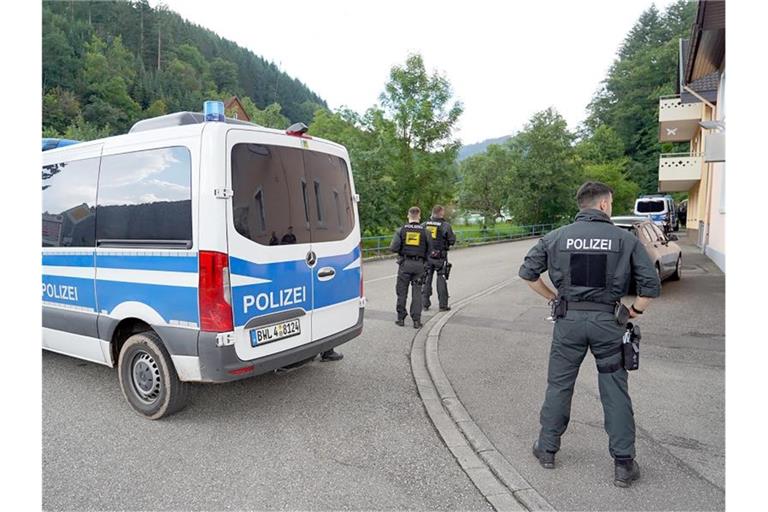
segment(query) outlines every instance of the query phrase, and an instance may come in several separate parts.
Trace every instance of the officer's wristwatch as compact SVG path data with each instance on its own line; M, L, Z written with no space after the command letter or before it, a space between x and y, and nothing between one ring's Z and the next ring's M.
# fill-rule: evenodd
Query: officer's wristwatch
M632 311L639 315L642 315L643 313L644 312L635 308L634 304L633 303L630 307Z

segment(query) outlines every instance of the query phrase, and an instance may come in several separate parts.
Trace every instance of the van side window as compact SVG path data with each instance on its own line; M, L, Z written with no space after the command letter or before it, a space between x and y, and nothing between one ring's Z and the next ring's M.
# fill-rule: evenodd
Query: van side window
M232 183L233 194L232 203L236 218L235 229L241 235L261 245L281 245L310 243L310 198L300 149L259 144L240 143L234 146L231 153Z
M95 228L96 192L99 167L99 157L80 160L64 161L42 166L42 247L95 247Z
M304 161L307 174L315 184L317 216L312 223L312 242L323 242L343 240L351 233L354 227L354 217L347 165L344 159L337 156L315 151L304 151ZM329 192L325 191L333 191L333 201L327 200ZM343 194L336 192L343 190Z
M164 241L172 244L183 243L189 248L192 240L191 185L191 158L189 150L184 147L168 147L106 156L102 157L101 169L98 188L97 231L96 237L100 244L131 245Z

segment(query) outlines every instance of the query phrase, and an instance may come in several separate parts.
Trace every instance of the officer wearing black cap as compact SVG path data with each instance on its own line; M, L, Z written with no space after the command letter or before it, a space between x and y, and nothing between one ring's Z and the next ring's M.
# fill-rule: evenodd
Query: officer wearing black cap
M604 411L604 426L609 438L609 451L614 460L614 485L626 488L641 475L635 459L635 426L631 401L628 390L628 375L622 364L621 345L627 319L627 309L616 303L628 292L630 281L634 281L638 295L628 313L628 318L635 318L643 313L652 299L660 295L660 281L654 266L640 241L631 233L613 225L610 219L612 211L612 190L600 182L586 182L577 191L577 200L580 210L573 223L548 233L529 251L518 273L538 295L562 305L557 310L549 361L546 396L540 415L541 431L532 449L534 454L544 468L554 468L554 458L569 421L572 395L581 362L589 348L596 360L600 397ZM539 277L546 271L557 290L556 294Z
M405 310L409 285L412 290L410 313L414 328L420 328L422 307L421 287L424 277L427 257L432 249L430 237L425 228L420 223L420 208L413 206L408 211L408 218L409 222L396 231L390 245L390 250L399 255L398 262L399 266L396 283L397 303L396 307L397 315L396 325L403 326L407 314Z
M446 273L448 264L447 257L448 251L456 242L456 237L449 222L444 219L444 207L437 205L432 208L432 217L423 224L430 236L433 247L428 257L425 281L422 290L422 301L424 310L428 310L431 306L432 284L434 274L437 273L436 286L440 312L450 310L448 303L448 294Z

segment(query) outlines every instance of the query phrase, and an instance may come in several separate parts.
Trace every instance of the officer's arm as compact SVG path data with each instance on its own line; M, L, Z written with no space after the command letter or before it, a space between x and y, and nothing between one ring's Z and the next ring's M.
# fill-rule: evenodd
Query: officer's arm
M454 233L450 224L447 225L446 235L446 239L448 247L455 245L456 241L456 237Z
M393 236L392 240L389 247L391 252L399 254L401 249L401 233L399 228Z
M434 243L431 237L426 229L424 231L426 246L425 259L429 256L433 249L433 245Z
M540 239L536 245L528 252L519 270L518 275L527 282L530 288L540 295L548 300L556 298L556 294L540 279L540 275L547 270L547 255L545 239Z
M634 304L636 309L643 311L647 308L653 298L659 297L661 290L661 285L659 277L651 260L642 244L636 239L635 244L630 259L631 268L637 291L637 298Z

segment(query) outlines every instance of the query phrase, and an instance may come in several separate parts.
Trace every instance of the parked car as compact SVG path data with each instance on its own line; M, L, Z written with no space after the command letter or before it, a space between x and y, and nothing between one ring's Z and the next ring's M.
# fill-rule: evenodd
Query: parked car
M635 203L634 212L635 216L643 216L650 219L657 225L661 226L665 233L669 233L673 231L679 231L680 223L672 195L654 194L652 195L645 195L638 198Z
M660 227L646 217L638 217L628 216L626 217L612 217L613 223L618 227L628 230L637 236L645 248L655 266L661 280L677 280L681 279L682 259L682 252L680 246L675 242L679 239L673 234L665 234Z

